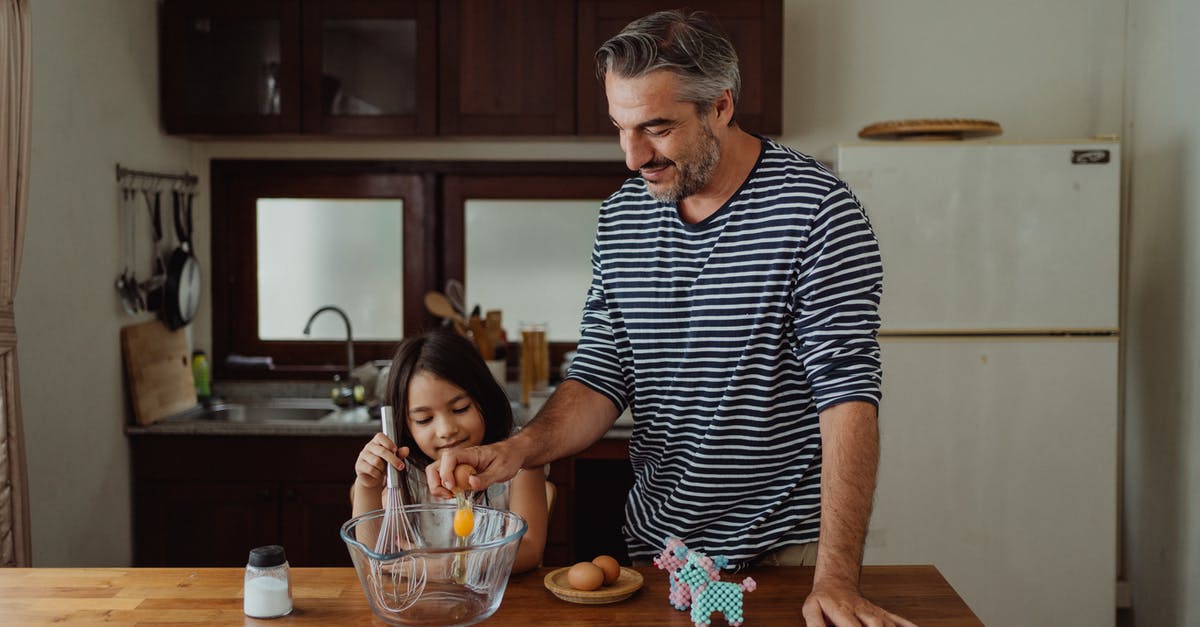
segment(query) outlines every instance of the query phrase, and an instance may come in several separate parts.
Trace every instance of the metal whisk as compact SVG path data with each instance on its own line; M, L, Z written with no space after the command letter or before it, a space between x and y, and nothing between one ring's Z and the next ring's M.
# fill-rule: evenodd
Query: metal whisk
M387 610L394 612L402 611L413 605L424 591L427 575L424 559L407 555L402 555L394 559L382 560L371 559L371 572L373 583L378 593L377 597ZM376 553L388 556L409 551L416 548L419 539L408 519L403 495L404 489L399 470L389 464L387 469L386 488L386 501L378 537L374 549ZM392 407L384 404L381 408L381 420L384 434L396 443L398 430Z

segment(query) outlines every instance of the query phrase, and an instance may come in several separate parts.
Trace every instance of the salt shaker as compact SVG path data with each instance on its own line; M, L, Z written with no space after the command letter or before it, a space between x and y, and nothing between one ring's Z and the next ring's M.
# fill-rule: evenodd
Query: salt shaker
M258 618L273 618L289 614L293 610L291 595L289 567L283 547L279 545L269 545L251 549L245 572L244 587L244 613L248 616Z

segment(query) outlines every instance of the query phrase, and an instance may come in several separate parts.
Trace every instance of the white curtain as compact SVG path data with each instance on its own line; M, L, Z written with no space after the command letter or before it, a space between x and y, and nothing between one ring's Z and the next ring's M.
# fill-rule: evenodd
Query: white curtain
M14 299L19 275L28 191L30 158L31 68L31 20L29 0L0 0L0 566L31 566L31 547L26 469L18 382L17 333L14 311Z

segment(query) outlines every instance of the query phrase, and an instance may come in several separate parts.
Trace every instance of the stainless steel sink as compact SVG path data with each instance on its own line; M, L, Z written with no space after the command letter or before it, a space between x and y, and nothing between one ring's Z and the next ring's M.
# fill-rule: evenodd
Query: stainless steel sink
M214 403L207 407L197 407L172 417L171 421L185 421L200 420L252 424L270 424L365 423L370 419L366 406L343 410L326 399L296 398L274 398Z

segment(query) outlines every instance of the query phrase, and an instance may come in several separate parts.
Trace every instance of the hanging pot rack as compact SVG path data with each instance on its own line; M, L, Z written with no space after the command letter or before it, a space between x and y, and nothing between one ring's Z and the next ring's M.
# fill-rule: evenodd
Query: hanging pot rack
M126 168L117 162L116 167L116 178L119 183L128 187L141 188L159 188L165 183L176 187L190 190L196 187L199 180L197 176L186 171L181 174L175 174Z
M196 195L199 178L188 171L178 174L126 168L117 162L115 170L120 192L118 202L121 237L119 251L123 268L114 283L124 311L130 315L153 311L172 330L187 325L194 316L199 297L200 270L192 251L195 244L192 231L192 201ZM150 250L153 270L149 277L139 280L137 268L144 259L137 256L138 224L148 222L153 238ZM164 237L165 223L173 224L176 237L174 243ZM146 221L139 220L138 200L143 200L148 213ZM162 209L162 196L169 191L169 210L164 216Z

